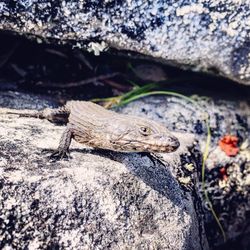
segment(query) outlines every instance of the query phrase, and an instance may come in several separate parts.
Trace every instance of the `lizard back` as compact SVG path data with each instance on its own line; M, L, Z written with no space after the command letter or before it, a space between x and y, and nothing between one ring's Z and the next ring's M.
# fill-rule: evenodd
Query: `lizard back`
M179 142L177 138L171 134L163 124L147 119L130 115L120 114L106 109L92 102L80 101L71 101L66 104L66 109L70 111L68 126L71 128L74 139L79 142L93 147L109 149L117 151L132 152L171 152L176 150L179 146Z

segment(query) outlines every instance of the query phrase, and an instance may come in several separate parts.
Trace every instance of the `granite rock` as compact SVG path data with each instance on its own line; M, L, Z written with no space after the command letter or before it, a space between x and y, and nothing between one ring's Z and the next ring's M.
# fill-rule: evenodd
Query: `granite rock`
M112 48L136 52L141 54L169 64L219 74L249 86L250 78L249 55L250 51L249 32L250 5L248 1L241 1L231 0L227 1L215 0L156 1L128 0L119 1L115 0L103 1L76 0L72 1L39 0L5 0L0 2L0 29L38 37L37 41L52 40L62 43L70 43L77 47L84 48L98 55L101 51Z
M0 129L0 248L31 249L119 249L209 249L208 244L212 249L217 245L223 246L223 238L203 196L200 182L202 157L206 143L207 129L204 119L205 113L210 115L209 127L212 139L209 148L209 155L206 165L206 187L229 241L249 235L250 221L249 215L250 193L249 177L250 173L250 147L247 143L249 139L250 127L249 103L242 101L214 100L210 98L197 98L197 106L179 98L158 96L138 100L116 111L150 118L163 123L180 139L181 147L174 153L151 156L147 154L121 153L88 148L73 141L71 148L71 159L67 161L52 162L48 160L48 153L41 150L56 149L63 128L42 120L31 118L22 118L11 115L1 114ZM53 102L40 96L11 92L2 92L0 100L0 107L39 109L43 107L54 106ZM238 135L241 151L234 157L227 156L218 145L219 139L228 133L230 127L230 133ZM222 167L226 168L227 179L223 179L220 171Z
M56 126L47 121L31 118L21 118L11 115L1 115L0 144L0 249L7 249L111 249L208 249L206 237L202 227L203 223L195 208L191 192L185 192L167 166L146 154L133 154L94 150L74 142L71 146L71 159L68 161L50 162L47 154L41 150L46 149L55 149L58 144L63 127ZM1 107L6 106L14 108L40 108L50 106L54 104L40 97L10 92L1 95ZM181 152L188 152L188 148L183 146ZM179 159L179 153L175 153L173 159ZM185 145L192 146L192 141L187 141ZM196 202L202 203L197 197Z

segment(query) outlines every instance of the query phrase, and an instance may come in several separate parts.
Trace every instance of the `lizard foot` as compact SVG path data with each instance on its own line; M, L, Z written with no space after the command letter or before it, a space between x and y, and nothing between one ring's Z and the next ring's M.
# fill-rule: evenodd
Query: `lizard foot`
M55 151L49 156L50 160L54 162L59 160L66 159L64 160L69 160L71 158L70 155L69 151L68 150L64 151L66 150L57 150Z
M44 154L42 155L52 153L55 151L51 149L42 149L41 152L41 154Z

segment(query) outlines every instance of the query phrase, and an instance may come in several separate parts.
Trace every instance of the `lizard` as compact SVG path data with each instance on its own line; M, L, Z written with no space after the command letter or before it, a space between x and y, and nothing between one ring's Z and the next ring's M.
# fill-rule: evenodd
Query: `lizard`
M69 157L69 149L72 139L78 142L94 148L105 149L123 152L138 152L161 153L168 153L176 151L180 145L179 140L162 124L152 120L127 114L121 114L111 110L108 110L99 105L89 101L69 101L63 106L55 109L47 108L40 111L32 110L18 110L14 111L10 109L4 108L2 109L4 114L13 114L25 117L33 117L47 120L54 123L66 124L66 128L61 137L58 148L53 153L51 156L60 159Z

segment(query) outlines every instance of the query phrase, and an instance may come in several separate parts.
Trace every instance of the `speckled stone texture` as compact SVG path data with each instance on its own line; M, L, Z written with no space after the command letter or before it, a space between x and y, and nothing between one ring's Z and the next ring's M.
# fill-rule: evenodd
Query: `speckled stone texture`
M247 239L241 244L241 249L247 250L249 246L247 242L250 232L250 146L246 144L250 133L250 105L243 101L215 101L210 98L198 98L198 107L178 98L157 96L136 101L117 111L147 117L163 123L180 139L181 146L175 153L158 155L157 158L146 154L127 153L93 150L75 142L71 146L71 157L69 161L50 162L44 149L56 149L63 129L46 121L32 118L22 118L11 115L0 115L0 248L9 247L16 249L141 249L208 249L207 238L211 249L223 243L222 236L204 200L200 186L201 159L206 139L206 126L204 120L204 111L209 112L212 141L209 150L206 174L206 185L215 209L229 240L239 237ZM54 104L42 97L13 92L0 93L0 107L40 109ZM218 140L229 131L240 138L240 145L244 145L236 157L227 157L218 146ZM219 169L223 166L227 167L227 180L222 180Z
M36 35L45 39L50 38L59 39L58 42L69 42L93 52L97 55L103 50L113 48L138 52L170 64L180 65L185 68L189 68L217 73L244 84L250 85L250 69L249 65L250 51L249 33L250 5L249 1L239 0L190 0L176 1L150 0L146 1L138 0L110 0L106 1L80 0L71 1L45 0L5 0L0 2L0 30L9 30L20 33Z
M0 120L0 249L124 249L208 249L202 220L196 208L201 206L201 201L198 197L194 198L190 190L185 191L171 173L170 169L155 159L145 154L130 154L98 151L87 149L75 142L71 145L71 161L49 162L46 153L42 153L42 149L55 149L58 144L63 128L42 120L29 118L22 118L1 114ZM0 107L6 106L16 108L40 108L52 104L38 96L31 96L18 93L8 92L0 94ZM179 152L171 156L179 163L180 155L189 153L187 145L192 146L193 141L187 141ZM171 168L175 166L170 162Z
M183 133L178 138L187 138L189 134L193 134L195 139L193 140L198 142L198 151L191 150L188 154L182 154L180 157L180 163L176 162L168 166L174 175L179 182L185 182L191 179L196 188L197 195L202 195L201 183L195 181L192 171L187 170L187 165L191 163L198 167L194 167L200 176L201 172L201 162L199 156L203 154L207 138L207 127L204 118L209 114L209 126L211 133L211 141L208 150L208 157L206 163L206 183L205 185L214 208L226 234L228 244L223 248L223 238L213 217L208 210L208 206L203 197L204 220L209 243L212 250L216 245L220 245L217 249L227 249L234 250L239 247L245 250L250 248L249 242L250 232L250 109L249 102L242 100L230 100L221 98L219 99L212 97L197 97L197 105L189 103L185 100L173 97L164 97L156 98L155 96L128 105L122 109L122 113L131 113L138 115L146 116L151 119L158 120L164 123L169 129ZM221 149L218 144L219 140L227 134L238 136L239 141L238 145L240 149L239 153L233 157L227 156ZM172 156L166 153L163 157L165 162L172 162ZM232 243L236 238L238 243L234 245ZM174 169L170 168L174 165ZM225 170L224 175L222 170Z

